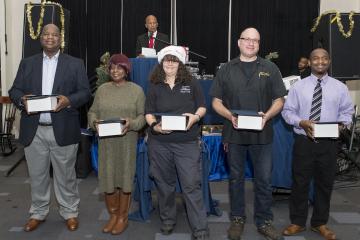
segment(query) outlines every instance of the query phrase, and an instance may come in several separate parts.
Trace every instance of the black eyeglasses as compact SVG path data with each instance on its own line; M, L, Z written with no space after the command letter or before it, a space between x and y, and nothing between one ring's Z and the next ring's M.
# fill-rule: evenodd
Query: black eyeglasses
M255 44L259 44L260 40L258 39L245 38L241 37L240 40L242 40L247 44L251 44L249 43Z

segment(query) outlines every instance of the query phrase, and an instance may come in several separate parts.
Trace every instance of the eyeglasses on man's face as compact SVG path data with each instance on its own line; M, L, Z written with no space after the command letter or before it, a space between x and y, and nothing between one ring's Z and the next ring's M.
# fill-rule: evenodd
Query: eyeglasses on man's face
M240 40L241 40L247 44L251 44L249 43L254 44L259 44L260 40L258 39L245 38L241 37Z

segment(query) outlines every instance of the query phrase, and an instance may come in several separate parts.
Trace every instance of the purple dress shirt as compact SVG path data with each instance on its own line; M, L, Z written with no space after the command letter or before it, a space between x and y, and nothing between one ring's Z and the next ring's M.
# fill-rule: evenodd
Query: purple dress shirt
M352 116L354 112L354 107L347 86L341 82L326 75L321 79L322 95L322 101L320 122L341 122L346 125L350 124L352 120ZM317 77L312 74L311 75L295 83L290 90L281 114L286 122L294 127L294 132L298 134L306 135L305 131L299 126L300 120L308 120L310 114L313 94L317 81Z

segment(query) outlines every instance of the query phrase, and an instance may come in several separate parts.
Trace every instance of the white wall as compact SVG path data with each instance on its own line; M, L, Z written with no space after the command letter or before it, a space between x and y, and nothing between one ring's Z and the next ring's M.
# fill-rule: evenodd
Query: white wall
M1 96L7 96L9 88L11 87L15 77L22 55L23 28L24 16L24 4L29 2L27 0L0 0L0 39L1 71ZM17 114L13 130L13 134L15 134L15 138L18 138L19 120L19 113L17 110ZM7 43L7 47L8 55L5 54L5 9L6 11L6 25ZM33 3L40 3L42 0L32 0Z
M5 10L4 1L0 1L0 50L1 76L1 85L4 86L4 82L6 77L6 72L5 53ZM4 95L2 91L1 95ZM5 87L1 88L4 89L4 88Z
M324 11L331 10L336 10L340 12L348 12L352 11L359 12L360 6L360 0L320 0L320 13L323 13Z
M360 0L321 0L320 9L320 13L322 13L329 10L335 10L341 12L348 12L352 11L360 13ZM350 91L350 93L354 102L357 106L360 106L360 80L354 80L352 81L347 81L347 85ZM354 28L358 28L360 27L360 23L359 22L355 22L355 24ZM344 26L345 29L348 29L348 26Z
M12 84L16 74L18 66L20 62L22 54L23 25L24 19L24 4L30 2L27 0L2 0L0 3L0 34L1 56L1 83L2 87L1 91L1 95L5 96ZM6 8L6 19L7 41L7 48L9 54L5 55L5 6ZM32 0L33 3L40 3L40 0Z

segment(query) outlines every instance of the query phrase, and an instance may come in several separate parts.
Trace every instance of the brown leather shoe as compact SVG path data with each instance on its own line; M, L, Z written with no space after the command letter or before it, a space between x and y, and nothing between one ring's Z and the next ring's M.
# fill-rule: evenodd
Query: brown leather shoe
M75 231L78 227L79 223L77 219L78 218L70 218L66 220L66 224L69 231Z
M336 234L325 225L321 225L319 226L310 228L313 230L311 231L317 232L323 236L326 240L336 240Z
M287 228L283 230L283 235L288 236L296 235L297 234L303 231L305 231L305 227L303 227L299 225L294 224L290 224Z
M30 218L23 228L25 230L23 231L29 232L35 230L43 221L44 223L44 220L40 220L32 218Z

